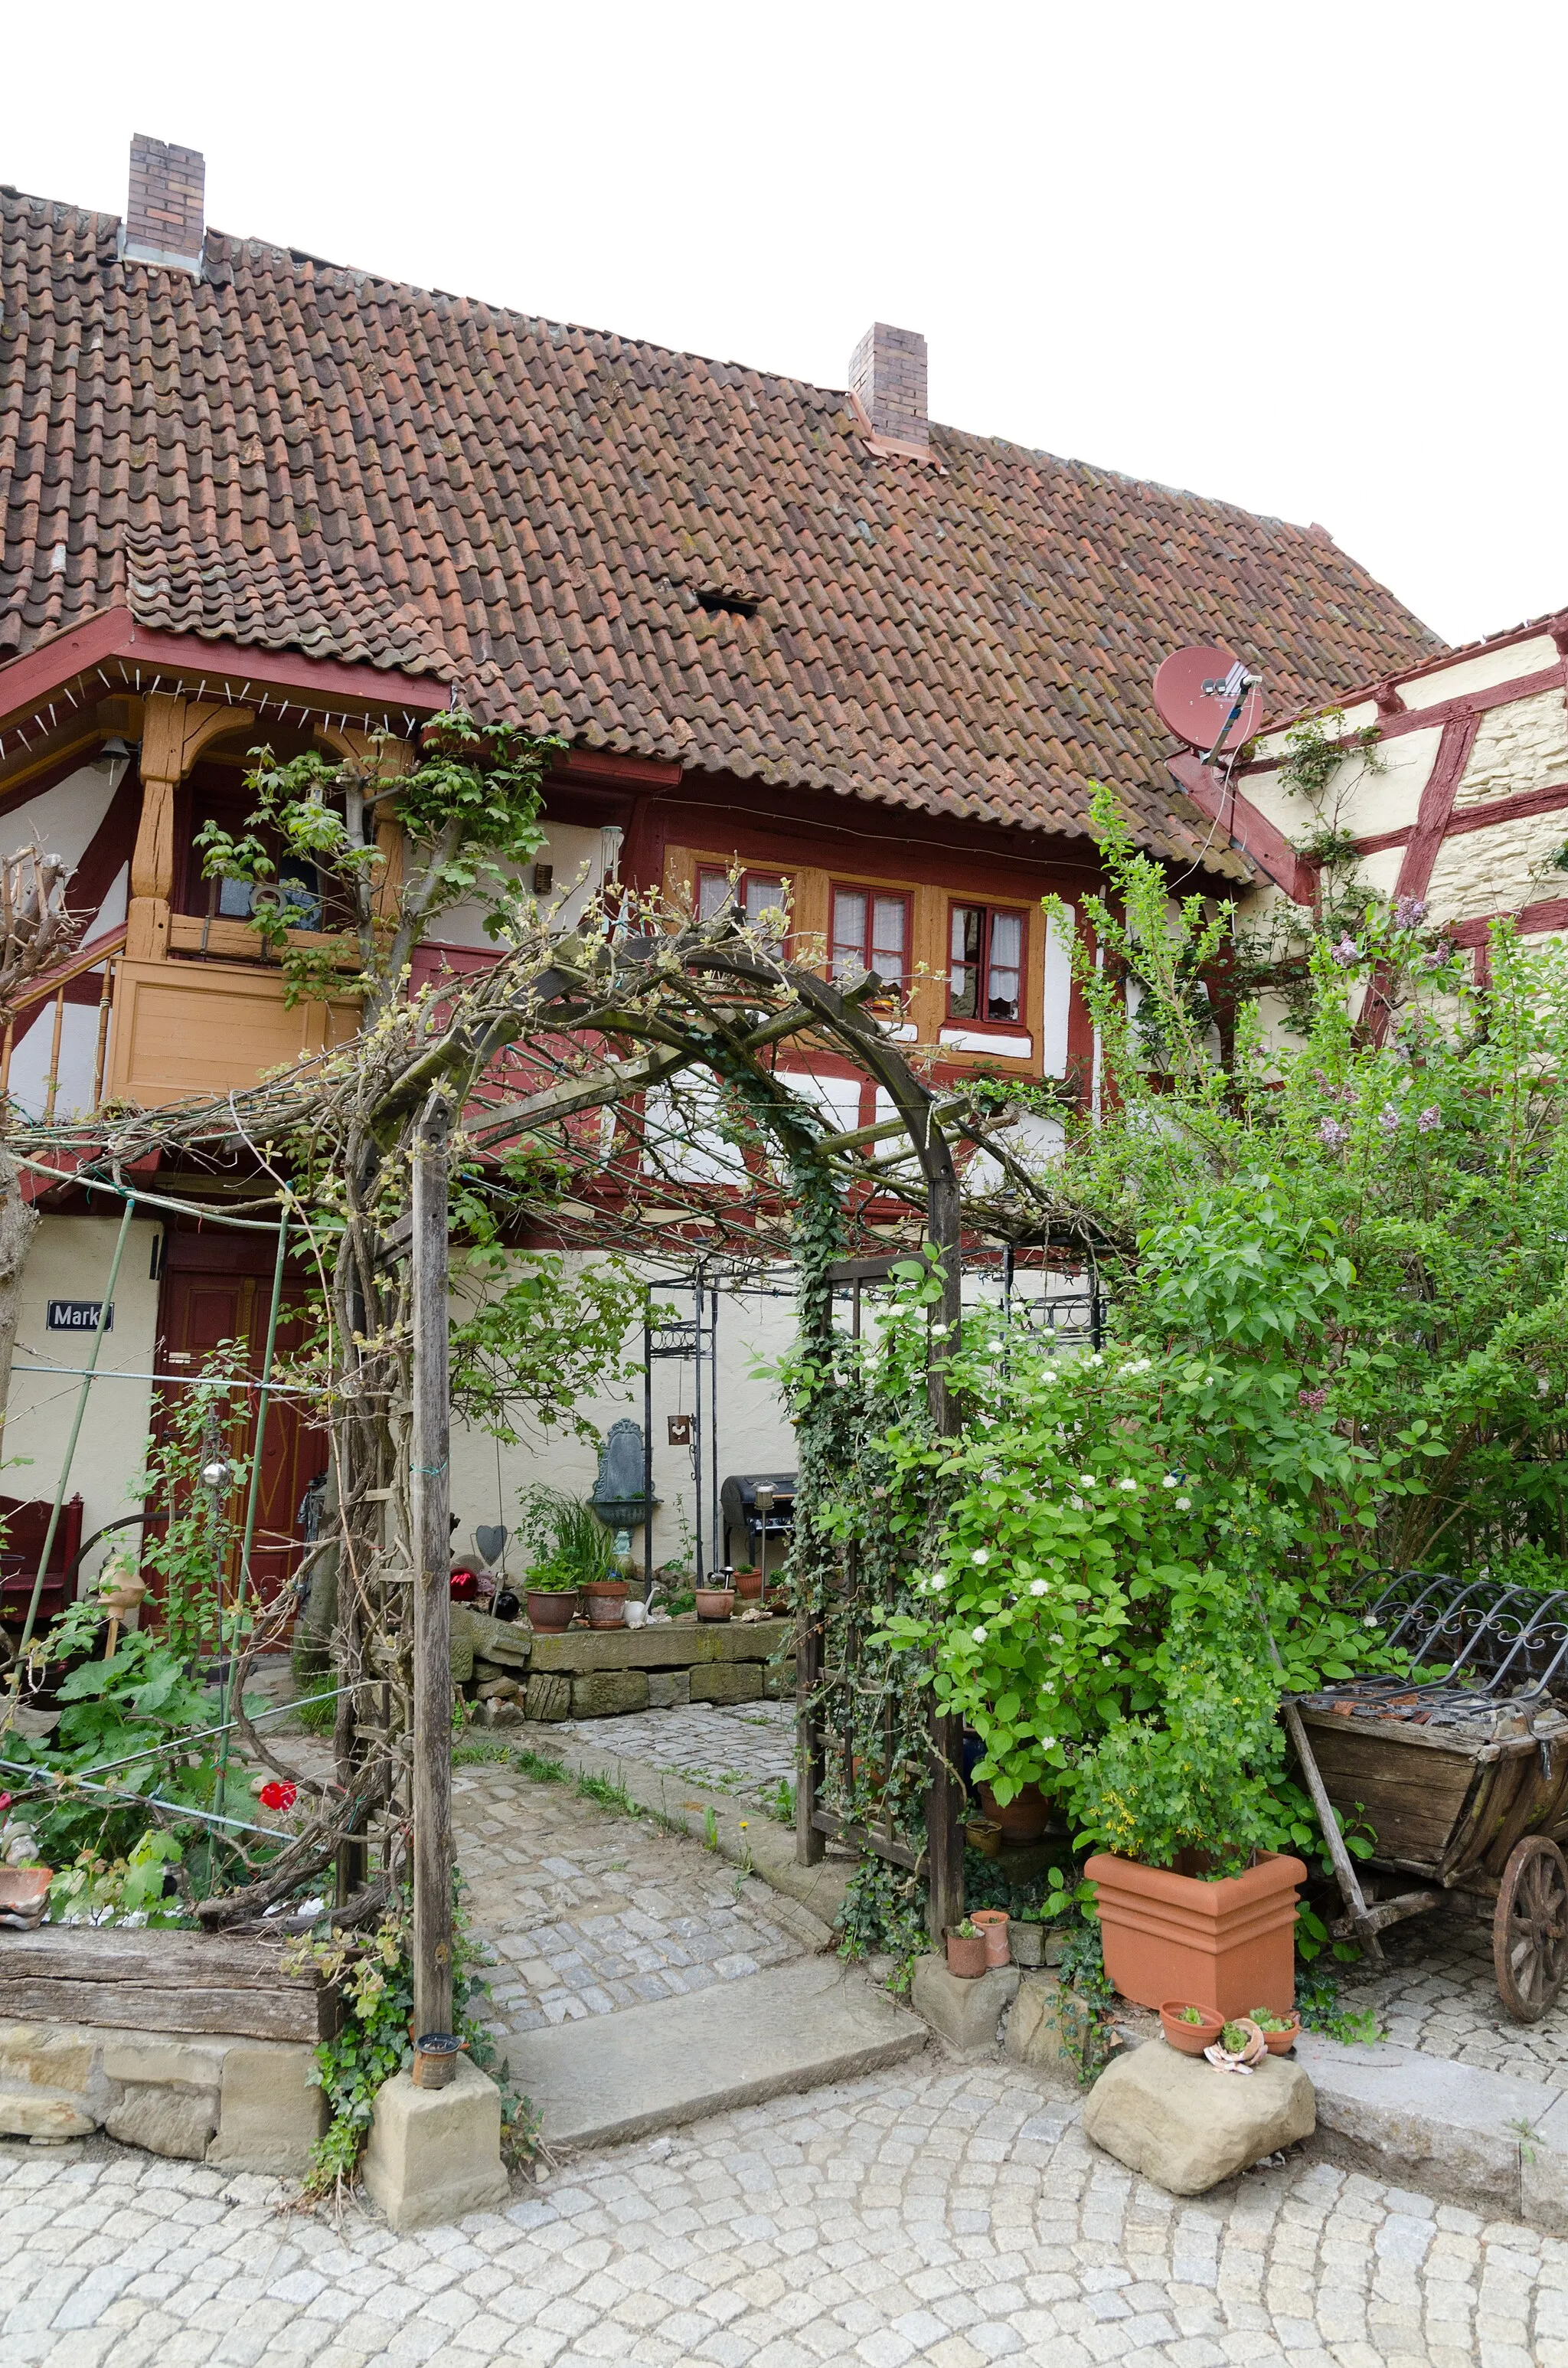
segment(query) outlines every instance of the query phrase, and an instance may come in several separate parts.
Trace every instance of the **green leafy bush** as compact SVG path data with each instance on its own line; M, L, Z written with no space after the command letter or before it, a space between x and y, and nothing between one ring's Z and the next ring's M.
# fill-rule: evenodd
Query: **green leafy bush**
M1084 1841L1154 1868L1173 1869L1183 1857L1196 1855L1203 1862L1182 1869L1212 1880L1243 1872L1272 1839L1277 1823L1270 1798L1283 1773L1284 1738L1277 1719L1278 1680L1271 1666L1260 1661L1261 1645L1244 1638L1222 1663L1212 1655L1182 1659L1173 1669L1159 1721L1143 1716L1117 1722L1081 1758L1073 1772L1072 1797Z

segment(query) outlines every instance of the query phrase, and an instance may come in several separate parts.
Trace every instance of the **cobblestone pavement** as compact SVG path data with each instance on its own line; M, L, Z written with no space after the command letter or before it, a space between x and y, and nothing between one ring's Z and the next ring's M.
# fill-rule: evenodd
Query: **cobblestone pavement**
M676 1838L647 1820L605 1812L565 1785L542 1784L502 1768L458 1767L453 1775L453 1825L460 1864L469 1884L471 1925L499 1962L490 1977L496 2024L517 2033L562 2020L605 2013L748 1975L800 1953L799 1945L767 1918L772 1894L686 1838Z
M1438 1910L1393 1928L1382 1936L1391 1966L1388 1974L1370 1977L1346 1992L1347 2006L1372 2005L1392 2041L1440 2056L1568 2090L1568 1994L1540 2024L1527 2025L1514 2021L1501 2005L1494 1978L1491 1922Z
M760 1701L733 1707L701 1704L628 1714L611 1719L563 1723L551 1731L664 1770L675 1770L712 1788L755 1798L776 1792L780 1782L794 1782L794 1702Z
M999 2066L972 2069L929 2059L850 2085L716 2119L691 2131L575 2161L500 2211L401 2239L352 2211L341 2226L279 2210L276 2184L123 2151L103 2141L47 2149L0 2144L0 2354L8 2368L198 2368L203 2362L347 2368L621 2362L641 2368L809 2368L824 2362L972 2368L1009 2356L1048 2368L1165 2362L1175 2368L1558 2368L1568 2364L1568 2244L1316 2164L1287 2161L1199 2201L1173 2200L1090 2152L1074 2107Z

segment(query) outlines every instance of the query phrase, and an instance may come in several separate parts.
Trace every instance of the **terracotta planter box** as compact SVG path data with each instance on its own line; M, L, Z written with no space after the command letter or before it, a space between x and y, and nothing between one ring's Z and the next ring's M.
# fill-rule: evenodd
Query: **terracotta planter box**
M1187 1999L1230 2019L1257 2006L1288 2016L1294 2006L1294 1933L1297 1889L1308 1877L1304 1863L1293 1856L1267 1853L1244 1875L1208 1882L1141 1864L1107 1852L1088 1860L1084 1873L1096 1886L1106 1973L1119 1993L1139 2004L1155 2009L1171 1998Z

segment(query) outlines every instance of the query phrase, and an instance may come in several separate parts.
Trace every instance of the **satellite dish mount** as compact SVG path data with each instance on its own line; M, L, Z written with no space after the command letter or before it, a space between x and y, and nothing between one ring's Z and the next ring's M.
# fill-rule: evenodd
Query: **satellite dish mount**
M1179 650L1163 662L1155 675L1153 694L1156 710L1168 729L1198 754L1205 768L1233 758L1258 730L1262 720L1261 678L1221 644L1197 644Z

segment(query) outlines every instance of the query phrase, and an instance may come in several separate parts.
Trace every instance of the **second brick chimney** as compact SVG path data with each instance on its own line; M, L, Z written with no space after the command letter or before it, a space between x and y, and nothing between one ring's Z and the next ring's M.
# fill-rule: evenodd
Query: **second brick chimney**
M929 445L926 341L922 334L877 323L862 336L852 356L849 371L849 387L875 438L924 450Z
M204 234L204 158L199 152L134 133L131 144L129 197L121 249L127 259L200 274Z

